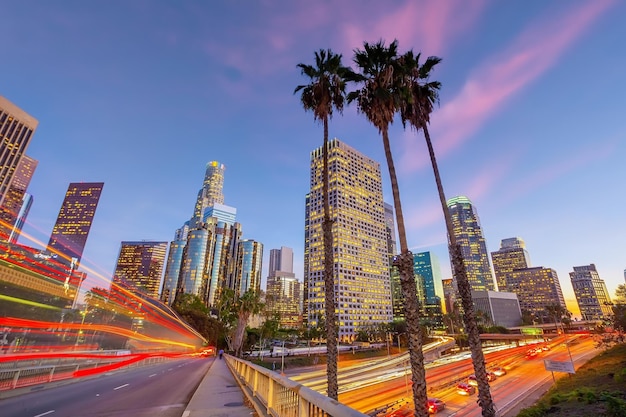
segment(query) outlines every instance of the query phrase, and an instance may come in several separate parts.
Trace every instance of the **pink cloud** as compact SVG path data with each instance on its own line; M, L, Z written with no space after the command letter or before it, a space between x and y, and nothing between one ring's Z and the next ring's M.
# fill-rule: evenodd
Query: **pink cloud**
M401 51L406 49L417 48L416 52L421 51L428 55L436 55L444 52L452 38L472 26L485 4L485 0L473 0L456 3L445 1L435 1L424 0L420 1L409 1L387 14L378 12L375 16L382 15L379 19L369 24L364 24L362 19L352 21L344 24L343 33L349 50L362 46L363 41L375 42L382 38L388 43L395 39L399 40Z
M454 99L444 105L441 110L433 113L432 120L432 134L438 156L442 156L459 146L473 135L486 121L505 105L508 100L555 64L558 59L569 46L604 12L615 2L611 0L587 2L572 10L561 19L549 18L531 26L503 53L490 60L477 69ZM404 171L414 171L422 167L424 163L423 158L408 150L400 164Z

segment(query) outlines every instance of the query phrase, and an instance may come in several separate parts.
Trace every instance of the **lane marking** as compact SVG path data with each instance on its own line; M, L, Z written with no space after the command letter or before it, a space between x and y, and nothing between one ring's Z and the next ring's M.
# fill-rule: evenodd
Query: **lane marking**
M153 374L149 375L149 378L151 378L157 375L158 374Z
M185 410L181 417L189 417L190 413L190 410L186 410L186 412Z
M49 411L33 416L35 417L41 417L55 412L55 410L49 410Z
M129 386L128 382L127 384L122 385L115 388L113 389L116 390Z

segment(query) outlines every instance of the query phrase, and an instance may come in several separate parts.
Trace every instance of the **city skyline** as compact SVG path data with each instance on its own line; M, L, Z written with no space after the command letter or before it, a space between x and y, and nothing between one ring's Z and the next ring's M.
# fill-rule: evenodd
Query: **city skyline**
M225 164L225 199L245 226L243 237L261 242L266 248L293 247L295 275L303 279L303 198L309 178L308 152L322 143L322 128L302 108L292 89L304 82L295 64L313 62L313 51L328 47L344 55L344 63L351 66L352 50L367 42L399 40L400 51L409 49L443 57L433 76L442 83L441 104L432 114L431 131L447 197L466 195L478 209L488 251L496 250L501 239L520 235L533 253L533 263L556 269L569 309L577 308L568 274L575 265L595 264L611 295L624 279L625 260L620 237L626 234L621 208L626 197L607 184L626 177L623 112L626 106L613 96L626 87L622 75L626 62L619 42L626 34L619 18L626 10L626 5L612 1L549 4L470 2L457 5L399 1L385 7L288 3L240 8L222 2L211 6L152 2L149 6L131 3L114 7L103 4L15 4L8 9L4 37L15 40L6 46L9 59L0 71L6 82L0 94L40 122L25 154L40 161L27 192L35 198L24 231L40 242L47 242L68 183L98 181L107 182L85 249L82 266L110 280L122 240L169 240L196 201L198 181L208 160ZM445 229L422 136L405 130L397 119L390 131L410 246L414 252L432 251L439 256L444 279L450 276ZM382 164L384 202L392 203L382 144L377 131L349 106L330 121L330 134ZM602 63L593 77L594 88L580 88L580 80L589 80L588 62ZM21 238L20 243L40 247L44 245Z

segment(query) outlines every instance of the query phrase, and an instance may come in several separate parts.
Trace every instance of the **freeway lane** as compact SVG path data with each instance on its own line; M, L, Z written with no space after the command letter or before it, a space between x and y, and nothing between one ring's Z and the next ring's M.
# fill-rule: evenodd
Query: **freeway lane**
M0 414L4 417L128 417L180 417L191 397L212 363L214 358L185 358L172 360L159 364L111 373L84 381L6 399L0 401Z

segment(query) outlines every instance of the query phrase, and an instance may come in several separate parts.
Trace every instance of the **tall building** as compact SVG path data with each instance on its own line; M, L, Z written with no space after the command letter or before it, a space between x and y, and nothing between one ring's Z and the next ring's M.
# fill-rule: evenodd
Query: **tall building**
M207 164L202 188L198 193L197 199L194 211L194 219L201 219L207 207L217 204L224 204L223 186L225 166L217 161L212 161Z
M450 277L446 279L442 279L442 285L444 297L444 302L445 310L447 314L458 313L459 308L457 301L457 297L458 289L456 285L456 281Z
M0 95L0 205L2 205L11 185L19 165L24 155L32 137L38 125L38 121L5 98Z
M113 283L123 282L131 285L141 292L153 298L158 298L160 289L167 248L167 242L143 241L134 241L136 242L122 241L120 250L114 274Z
M270 249L268 276L272 276L272 272L278 271L289 272L293 272L293 250L294 249L282 246L281 249Z
M266 289L266 306L271 315L277 317L281 328L290 328L295 329L299 328L302 323L302 283L297 280L293 271L293 252L292 248L282 247L279 249L270 249L269 268Z
M70 183L55 224L48 244L47 251L59 254L60 261L64 260L68 263L73 258L80 262L86 242L92 223L99 200L104 183L100 182L98 183Z
M169 305L173 303L176 295L183 258L186 246L186 239L174 239L169 246L169 251L167 259L163 281L163 285L161 293L161 300Z
M390 254L390 258L396 255L398 255L397 250L395 220L393 206L388 203L384 203L384 212L385 224L387 243L388 253Z
M329 200L333 225L333 253L335 296L340 341L351 341L361 328L380 323L389 323L392 319L392 307L385 219L380 164L334 138L328 143L329 191ZM322 225L323 215L322 164L322 147L311 152L310 191L306 198L304 275L305 305L308 325L315 327L320 325L325 313L324 268L324 255Z
M23 227L26 222L27 217L33 202L33 196L27 193L24 193L22 204L19 211L17 219L11 233L9 237L9 242L15 244L18 240L22 232Z
M533 320L540 322L550 321L546 307L556 304L566 309L565 303L557 273L554 269L542 267L531 267L530 258L521 238L502 239L500 250L491 253L496 278L499 290L516 293L522 311L532 315Z
M38 163L38 161L32 158L27 155L23 155L15 171L13 178L3 202L0 206L0 240L8 240L15 243L21 232L21 227L29 210L32 199L25 198L27 188L31 180Z
M237 255L236 280L238 283L238 294L244 294L249 290L260 291L261 287L262 262L263 254L263 245L259 242L249 239L243 239L239 241Z
M522 319L520 306L516 294L511 292L483 291L472 291L472 297L477 315L477 319L481 316L483 323L478 323L487 327L492 326L513 327L521 325Z
M569 273L572 285L583 320L602 320L612 316L611 300L604 281L599 276L595 264L588 265L573 267L574 271Z
M448 200L447 204L452 219L453 227L453 232L461 249L467 272L467 277L472 291L493 291L495 288L494 282L485 241L477 212L469 199L463 196L458 196ZM456 276L454 273L454 265L452 265L453 275Z
M503 239L499 250L491 253L494 270L497 284L500 291L507 291L506 274L518 269L524 269L530 267L530 259L524 242L520 237Z

